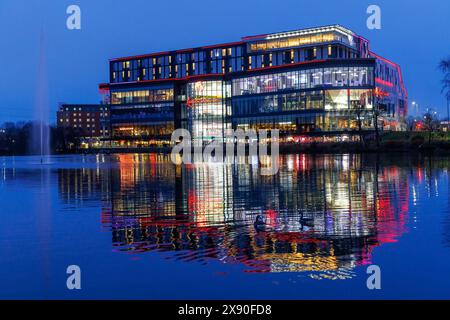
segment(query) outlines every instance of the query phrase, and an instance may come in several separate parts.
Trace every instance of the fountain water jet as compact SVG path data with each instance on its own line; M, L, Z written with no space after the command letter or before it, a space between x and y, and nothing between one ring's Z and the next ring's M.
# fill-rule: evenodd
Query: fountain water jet
M31 142L29 149L30 153L36 155L40 155L40 164L44 164L48 163L48 157L50 154L50 131L48 123L49 117L48 90L47 68L45 44L45 36L43 28L40 35L39 48L39 55L37 75L37 89L35 111L35 119L38 119L33 124L30 142Z

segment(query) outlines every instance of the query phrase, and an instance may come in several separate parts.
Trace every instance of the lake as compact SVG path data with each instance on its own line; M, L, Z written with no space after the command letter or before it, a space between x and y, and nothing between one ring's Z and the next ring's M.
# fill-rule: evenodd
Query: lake
M38 157L0 157L0 298L5 299L348 299L439 298L450 299L450 157L396 154L286 155L280 156L280 170L275 176L261 176L259 163L254 158L237 165L213 163L175 166L168 156L160 154L119 154L54 156L42 166ZM81 268L81 290L68 290L66 268L75 264ZM366 283L370 264L380 266L382 290L369 290ZM253 224L259 215L264 224Z

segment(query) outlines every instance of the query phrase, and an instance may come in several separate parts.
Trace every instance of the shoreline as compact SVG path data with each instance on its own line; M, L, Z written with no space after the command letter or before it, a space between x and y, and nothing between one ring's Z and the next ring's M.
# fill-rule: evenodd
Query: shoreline
M450 133L446 132L433 132L430 140L430 132L386 132L380 135L379 145L378 147L375 138L366 136L363 143L358 141L354 142L331 142L283 143L279 145L279 154L340 154L347 153L351 154L370 153L398 153L437 154L450 155ZM131 153L153 153L170 154L172 150L172 146L161 146L159 147L143 147L135 148L126 147L100 148L69 150L52 150L51 155L90 154L108 154ZM29 156L34 154L22 153L10 153L3 150L0 154L1 157L10 156ZM267 147L267 153L270 154L270 144ZM245 151L248 155L248 144ZM226 148L224 148L224 155L226 152ZM236 154L236 145L234 150Z
M280 155L299 154L383 154L389 153L402 154L408 153L423 154L437 154L450 156L450 144L425 145L416 147L404 145L395 145L381 146L380 148L370 147L363 147L359 144L346 144L312 145L308 146L300 145L280 145L279 152ZM69 155L92 154L144 154L148 153L165 154L171 154L172 147L153 147L151 148L113 148L80 150L72 152L55 152L50 155L52 156ZM29 156L40 156L37 154L6 154L0 154L0 157ZM270 156L270 147L267 153Z

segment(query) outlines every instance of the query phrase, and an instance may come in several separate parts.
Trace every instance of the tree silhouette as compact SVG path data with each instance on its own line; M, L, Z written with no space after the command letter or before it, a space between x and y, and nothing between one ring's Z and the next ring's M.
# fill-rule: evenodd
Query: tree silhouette
M445 96L447 100L447 119L449 123L450 121L450 57L447 57L447 58L440 61L439 65L439 69L443 72L444 76L442 80L442 89L441 91ZM448 124L448 129L450 129L450 124Z

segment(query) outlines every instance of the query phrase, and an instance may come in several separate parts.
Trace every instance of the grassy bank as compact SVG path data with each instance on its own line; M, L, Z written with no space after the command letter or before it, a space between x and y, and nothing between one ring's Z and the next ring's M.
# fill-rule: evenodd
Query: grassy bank
M440 132L432 132L431 134L427 132L389 132L381 135L381 147L385 149L416 150L426 149L435 150L445 151L450 152L450 133Z
M321 143L295 144L288 144L280 146L280 153L296 153L300 152L309 153L348 153L371 152L436 152L450 154L450 133L438 132L433 132L431 135L427 132L388 132L380 134L379 147L374 136L366 136L364 143L356 142L343 142Z

